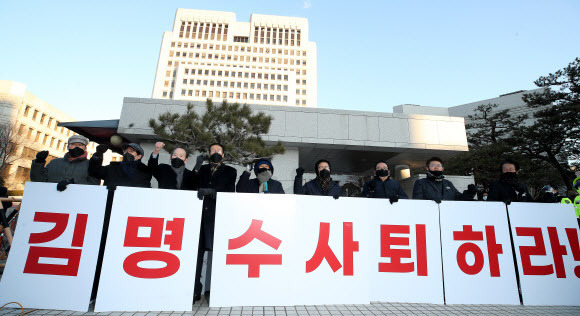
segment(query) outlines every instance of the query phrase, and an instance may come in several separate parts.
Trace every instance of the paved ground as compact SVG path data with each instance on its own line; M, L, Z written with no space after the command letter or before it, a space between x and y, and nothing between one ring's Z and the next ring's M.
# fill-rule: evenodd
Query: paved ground
M68 311L44 310L35 310L25 309L24 313L31 311L27 315L71 315L75 316L86 315L127 316L149 316L153 315L172 316L207 315L271 315L275 316L284 315L308 316L313 315L439 315L560 315L580 315L580 306L571 307L561 306L519 306L497 305L447 305L425 304L391 303L374 302L366 305L329 305L282 307L243 307L221 308L209 308L206 300L194 304L191 312L161 312L157 311L148 313L142 312L136 313L132 312L118 313L97 313L91 312L83 313ZM0 316L21 315L21 308L7 308L0 310Z

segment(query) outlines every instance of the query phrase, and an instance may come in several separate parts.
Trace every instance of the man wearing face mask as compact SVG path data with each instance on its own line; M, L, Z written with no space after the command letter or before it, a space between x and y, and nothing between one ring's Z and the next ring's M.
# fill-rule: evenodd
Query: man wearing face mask
M68 184L79 184L100 185L100 180L89 175L89 163L87 156L86 146L88 145L88 139L79 135L73 135L68 140L68 151L63 158L57 158L52 160L45 166L46 159L49 153L48 151L42 151L36 154L36 159L32 161L30 175L31 181L36 182L47 182L58 183L57 188L60 191L65 190Z
M408 199L408 197L398 182L392 179L386 162L381 160L375 165L375 178L365 183L362 194L363 197L374 198L385 198L389 199L391 204L398 201L399 198Z
M102 166L103 158L103 154L108 150L108 146L104 144L98 145L95 153L90 160L89 169L89 174L94 177L104 180L104 185L114 187L118 186L139 187L149 188L152 175L150 168L141 162L142 157L144 152L140 145L133 143L122 145L123 153L123 160L120 162L112 162L107 166Z
M499 180L494 181L490 184L488 197L488 201L502 201L508 204L512 202L533 202L533 200L526 185L518 179L519 168L519 164L511 159L507 159L501 163L500 168L501 175Z
M148 165L152 172L153 177L158 181L158 187L162 189L195 190L195 188L192 182L192 171L185 168L185 164L188 160L189 155L183 148L178 147L173 150L170 161L170 164L158 164L159 151L166 145L162 142L156 142L154 151L153 151L148 161Z
M331 177L331 166L329 161L322 159L315 163L315 170L317 177L303 185L302 184L302 178L304 173L304 169L300 167L296 169L296 175L294 183L294 194L328 196L332 196L337 200L342 193L342 190L340 186L333 181Z
M211 263L214 235L216 196L216 192L235 192L235 184L237 176L236 169L223 163L225 154L223 146L218 143L214 143L209 148L209 164L201 165L203 161L203 156L198 157L198 164L194 169L194 177L198 191L198 198L203 199L203 204L202 219L198 252L198 256L194 294L194 301L199 300L201 296L202 285L200 281L204 252L208 251L207 275L211 276ZM206 299L208 299L210 282L206 282Z
M274 171L274 168L270 160L266 158L261 158L253 165L248 165L247 170L243 172L236 186L236 192L253 193L276 193L283 194L285 193L283 189L282 184L278 181L271 179ZM250 180L250 173L253 169L256 176L255 179Z
M443 172L444 169L442 160L437 157L433 157L426 161L426 169L427 177L416 181L413 190L413 199L430 200L440 203L444 200L464 200L469 201L473 200L477 190L476 186L474 184L470 184L467 189L461 194L449 180L444 179Z

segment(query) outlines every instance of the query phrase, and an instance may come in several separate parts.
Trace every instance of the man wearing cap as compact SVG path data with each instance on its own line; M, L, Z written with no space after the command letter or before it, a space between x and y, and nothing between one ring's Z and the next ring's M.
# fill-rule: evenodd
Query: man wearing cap
M30 175L31 182L47 182L58 183L57 188L60 191L65 190L68 184L79 184L100 185L100 180L89 175L89 160L87 160L87 154L86 147L88 144L88 139L80 135L73 135L68 140L68 151L63 158L58 158L51 160L45 167L46 159L50 153L47 151L41 151L37 153L36 158L32 161Z
M304 168L300 167L296 169L296 174L294 184L294 194L309 195L332 196L337 200L342 193L342 190L340 186L331 179L331 166L328 160L320 159L322 160L317 161L314 168L317 176L316 178L308 182L304 185L302 185L304 170Z
M165 144L162 142L157 142L153 151L148 161L148 165L151 170L153 176L158 182L158 187L162 189L194 190L197 188L193 182L194 177L191 170L186 168L185 164L188 160L189 155L185 149L180 147L176 147L171 154L170 164L159 164L158 159L160 150L164 148Z
M108 146L104 144L97 146L96 151L90 160L89 167L89 174L94 177L104 180L104 185L109 186L145 187L149 189L152 176L150 168L141 162L144 152L140 145L133 143L122 145L123 153L123 160L120 162L112 162L107 166L102 166L103 154L108 150Z
M248 165L247 170L243 172L236 186L236 192L253 193L274 193L283 194L285 193L283 189L282 184L278 181L271 179L274 171L274 168L270 160L266 158L262 158L257 160L255 164ZM250 180L250 173L253 168L256 178Z

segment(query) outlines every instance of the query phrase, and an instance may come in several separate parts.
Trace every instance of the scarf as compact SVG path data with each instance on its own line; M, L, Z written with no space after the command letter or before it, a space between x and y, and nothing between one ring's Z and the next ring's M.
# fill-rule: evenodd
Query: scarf
M176 188L179 189L180 189L183 179L184 169L185 171L185 165L184 165L179 168L174 168L176 167L171 166L172 170L176 173Z
M320 184L322 188L323 194L326 195L330 187L332 181L331 177L325 178L317 177L317 179Z
M435 181L440 182L445 178L442 174L438 176L436 176L433 174L428 170L426 172L427 178L428 178Z
M211 173L212 177L213 175L221 165L221 163L213 164L215 163L210 163L211 169Z

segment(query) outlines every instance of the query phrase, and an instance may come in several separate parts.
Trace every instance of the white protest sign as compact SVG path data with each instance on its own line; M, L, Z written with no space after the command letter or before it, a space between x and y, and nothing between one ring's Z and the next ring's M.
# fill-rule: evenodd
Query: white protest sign
M107 198L107 191L105 187L85 185L71 185L63 192L56 191L56 184L26 182L17 228L7 263L0 284L0 305L15 301L20 303L26 308L33 308L84 311L88 310L97 261Z
M295 280L299 265L296 261L295 244L295 218L296 207L295 196L278 194L224 193L219 192L217 197L211 285L210 307L238 306L291 305L295 304L296 285Z
M192 307L198 245L202 207L202 202L196 196L196 192L188 191L121 187L117 187L114 197L95 308L95 312L106 311L149 311L154 310L177 311L190 311Z
M481 203L466 201L444 201L440 204L441 228L441 236L446 304L509 304L516 305L520 304L514 263L505 204L500 202L485 202L484 206Z
M523 303L525 305L578 305L580 301L580 253L578 225L572 204L544 203L511 203L508 207L510 222L518 266Z
M297 286L296 305L333 304L370 304L369 294L368 259L369 246L368 239L368 204L366 199L342 197L336 200L327 196L296 196L296 240L297 262L299 274L296 278Z
M368 199L363 202L369 213L369 241L370 301L379 301L425 303L432 303L443 304L443 288L439 226L439 211L437 205L434 201L419 201L401 200L391 205L388 199Z

